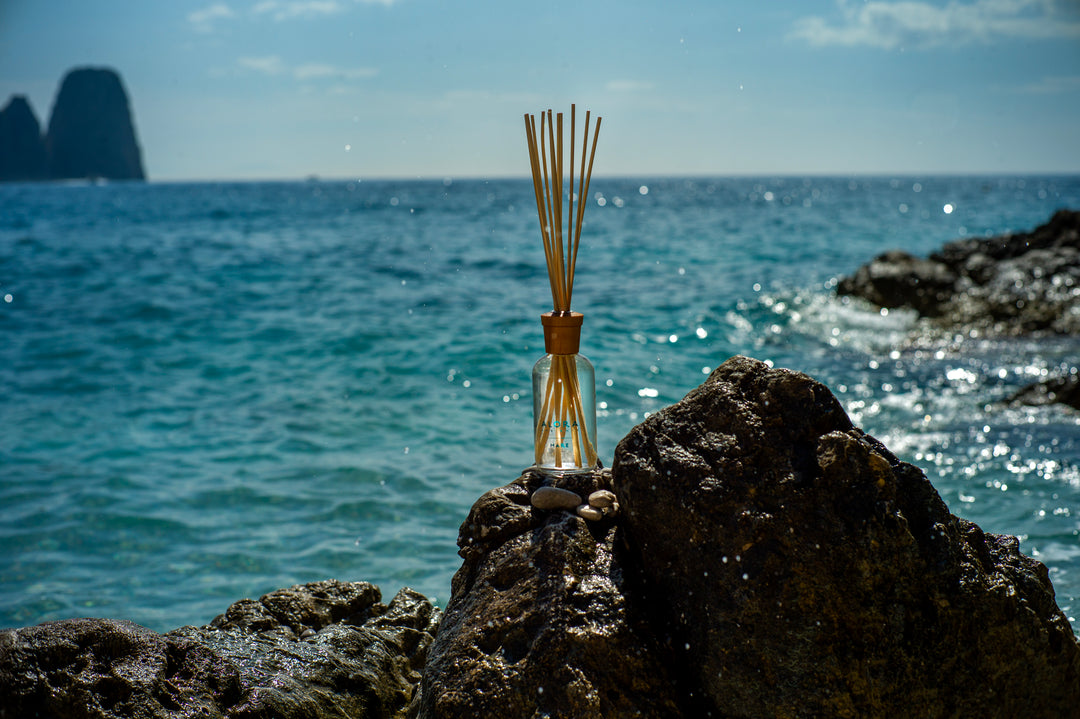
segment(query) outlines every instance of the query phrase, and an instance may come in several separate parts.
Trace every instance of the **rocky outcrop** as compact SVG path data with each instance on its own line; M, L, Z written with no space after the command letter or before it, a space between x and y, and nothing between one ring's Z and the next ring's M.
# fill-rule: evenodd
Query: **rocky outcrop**
M48 170L45 147L39 123L26 98L20 94L10 98L8 103L0 112L0 181L32 181L46 179Z
M1017 233L985 239L970 238L952 241L925 260L901 251L886 252L838 283L838 294L861 297L884 308L912 308L939 328L969 334L974 332L984 336L1013 336L1031 334L1080 334L1080 211L1060 210L1045 224L1028 233Z
M681 695L678 676L669 671L670 653L649 624L647 604L639 597L621 558L614 521L591 523L566 510L544 511L530 506L530 495L545 483L540 475L529 471L509 485L490 491L477 501L462 526L458 542L464 563L453 579L451 595L410 716L431 717L678 717L690 697ZM609 485L611 475L600 473L562 479L558 485L583 497Z
M404 588L387 606L380 603L379 589L368 583L330 580L279 590L257 600L238 601L209 626L181 628L163 635L129 622L101 619L73 619L0 632L0 714L16 717L171 718L183 717L293 719L403 717L438 622L438 612L423 596Z
M412 711L413 716L885 717L1068 717L1080 703L1080 647L1054 596L1045 566L1020 554L1015 538L992 535L951 514L924 474L854 426L828 388L804 375L738 356L718 367L701 387L636 427L617 447L610 481L621 511L616 517L589 524L570 510L537 511L528 500L542 480L530 474L481 498L462 527L459 543L463 560ZM609 482L603 475L569 481L580 496Z
M0 632L0 707L15 716L94 717L619 717L1065 717L1080 707L1080 645L1056 602L1046 567L1020 553L1016 538L990 534L951 514L924 474L854 426L828 388L803 374L738 356L726 361L680 402L649 417L618 444L613 469L551 480L531 471L478 499L461 528L458 545L463 561L437 635L438 612L422 597L405 589L384 607L374 586L364 583L319 582L238 602L208 626L158 634L124 621L72 620Z
M1080 411L1080 369L1073 367L1067 371L1030 385L1023 388L1008 399L1008 403L1030 406L1042 406L1059 403Z
M48 154L49 175L52 179L95 178L122 180L143 180L145 175L127 95L117 73L110 69L98 68L79 68L69 72L63 79L54 104L45 141Z

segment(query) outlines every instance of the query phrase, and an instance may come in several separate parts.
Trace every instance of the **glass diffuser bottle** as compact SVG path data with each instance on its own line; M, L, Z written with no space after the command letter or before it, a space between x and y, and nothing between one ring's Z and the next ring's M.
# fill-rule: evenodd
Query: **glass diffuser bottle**
M590 362L578 353L583 316L570 310L584 211L601 118L597 117L590 150L587 154L591 113L586 112L585 131L582 139L580 172L575 193L575 109L571 104L569 193L563 193L563 114L542 113L538 134L534 116L525 115L526 136L553 306L552 312L542 315L546 355L535 364L532 373L534 413L534 443L535 467L542 472L556 475L593 471L597 466L595 388L594 369ZM569 203L564 233L564 199Z
M541 472L561 474L592 471L597 465L596 444L595 372L588 359L579 354L580 337L583 315L575 312L553 313L541 315L544 331L546 355L536 362L532 371L534 418L535 465Z

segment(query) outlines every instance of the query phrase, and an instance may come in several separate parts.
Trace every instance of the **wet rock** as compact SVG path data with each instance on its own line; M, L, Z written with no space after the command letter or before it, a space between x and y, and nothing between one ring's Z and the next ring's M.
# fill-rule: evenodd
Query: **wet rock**
M838 294L860 297L883 308L912 308L940 329L984 336L1015 336L1031 334L1080 334L1080 211L1060 210L1045 224L1032 231L989 238L968 238L950 242L924 260L898 250L883 254L838 283Z
M620 522L628 551L623 564L640 568L653 631L671 636L677 651L673 672L691 678L708 705L696 716L752 717L873 716L1069 717L1080 704L1080 646L1058 605L1045 566L1021 554L1015 538L993 535L951 514L921 470L896 458L881 443L854 427L828 388L804 375L738 356L719 366L705 383L676 404L647 418L617 446L612 482L622 510Z
M1010 397L1006 402L1030 406L1043 406L1058 403L1080 410L1080 369L1073 367L1068 370L1042 381L1026 386Z
M45 141L48 155L49 174L52 179L100 178L122 180L145 180L140 148L137 141L128 97L118 74L114 70L103 68L77 68L67 73L61 83L53 108Z
M387 606L380 603L379 590L369 583L327 581L278 590L259 599L238 601L208 627L184 627L162 635L129 622L101 619L74 619L0 632L0 705L8 716L91 717L276 717L280 719L326 717L401 717L409 703L438 621L438 612L424 597L405 588Z
M461 529L458 542L464 562L454 578L452 592L437 638L431 649L411 717L673 717L687 715L679 707L691 699L668 670L670 651L649 627L647 607L635 594L633 577L622 562L614 524L587 522L571 513L533 511L528 498L544 479L529 471L510 485L490 491L477 501ZM562 478L566 488L583 497L610 484L609 472Z
M0 181L25 181L42 180L47 177L47 164L45 146L38 120L24 95L11 96L6 106L0 112Z

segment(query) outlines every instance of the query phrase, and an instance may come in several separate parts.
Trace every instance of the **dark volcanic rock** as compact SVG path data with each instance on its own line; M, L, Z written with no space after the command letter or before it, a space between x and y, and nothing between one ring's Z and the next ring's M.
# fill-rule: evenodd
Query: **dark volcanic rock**
M110 69L82 68L70 71L63 79L52 111L46 141L50 176L54 179L81 178L129 179L145 179L140 150L137 142L127 95L118 75Z
M17 95L11 98L8 103L0 112L0 181L44 180L47 176L47 167L45 146L38 121L25 97Z
M100 619L74 619L0 632L0 716L125 718L130 717L290 718L403 717L438 622L438 611L421 595L404 588L387 607L379 603L379 589L365 582L344 583L331 580L276 591L259 599L238 601L208 627L186 627L161 635L129 622Z
M861 297L883 308L911 308L941 327L962 332L1009 336L1035 333L1080 334L1080 211L1060 210L1048 222L1029 233L1019 233L984 239L969 238L951 242L925 260L897 251L883 254L838 283L837 293Z
M1032 406L1040 406L1058 403L1067 405L1080 411L1080 370L1074 366L1069 371L1025 387L1008 399L1010 403Z
M490 491L478 500L462 526L458 544L465 562L453 580L452 592L410 716L428 717L683 717L678 705L689 702L668 670L670 654L646 622L645 605L635 594L615 542L616 529L611 520L591 524L567 510L542 511L530 507L530 494L543 483L540 476L529 471L512 484ZM599 472L582 477L562 479L559 484L585 497L596 488L607 488L608 474Z
M616 448L613 486L623 510L621 523L629 551L646 578L645 592L658 610L653 622L671 632L680 653L674 671L692 677L711 702L714 717L825 717L902 716L939 717L1073 717L1080 702L1080 650L1068 621L1057 606L1045 566L1019 553L1016 539L985 533L972 523L953 516L920 469L900 461L877 441L854 427L828 388L804 375L738 356L718 367L703 385L634 429Z

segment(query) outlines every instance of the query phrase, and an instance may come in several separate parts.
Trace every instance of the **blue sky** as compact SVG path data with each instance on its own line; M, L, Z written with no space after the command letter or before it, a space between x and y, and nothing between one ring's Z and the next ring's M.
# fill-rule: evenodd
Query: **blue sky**
M528 169L522 113L577 106L604 116L596 163L596 175L870 174L1080 172L1080 3L1075 0L817 0L758 2L603 0L564 2L401 0L97 0L83 4L53 0L0 0L0 103L13 93L26 94L44 126L63 72L75 66L108 66L120 71L131 98L146 167L152 179L212 179L526 176Z

